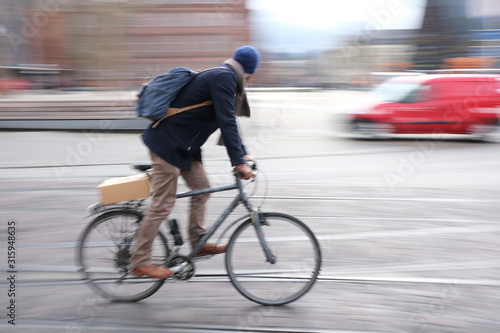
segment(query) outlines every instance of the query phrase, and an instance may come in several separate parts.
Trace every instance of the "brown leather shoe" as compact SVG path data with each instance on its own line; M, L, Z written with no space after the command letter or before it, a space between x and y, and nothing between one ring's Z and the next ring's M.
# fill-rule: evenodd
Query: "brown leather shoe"
M132 269L131 274L137 276L145 276L153 278L158 278L162 279L167 278L173 275L173 272L169 269L159 265L153 264L135 268Z
M195 256L196 257L198 257L208 255L213 255L218 254L225 253L227 249L227 243L223 244L210 243L206 243L204 247L203 246Z

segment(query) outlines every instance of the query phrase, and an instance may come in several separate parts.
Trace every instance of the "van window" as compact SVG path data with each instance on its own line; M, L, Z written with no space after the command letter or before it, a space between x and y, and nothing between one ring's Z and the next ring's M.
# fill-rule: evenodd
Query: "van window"
M420 101L427 99L429 92L430 87L427 85L422 85L421 83L405 82L401 82L389 80L377 86L371 93L374 99L381 102L396 103L412 103Z

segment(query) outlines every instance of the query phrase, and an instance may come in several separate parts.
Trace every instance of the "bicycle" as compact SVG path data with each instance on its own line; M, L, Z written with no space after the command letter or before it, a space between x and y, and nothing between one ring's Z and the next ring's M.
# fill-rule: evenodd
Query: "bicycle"
M265 305L283 305L297 300L309 291L317 279L321 268L321 250L315 235L307 225L295 217L281 213L262 212L253 208L245 191L243 181L234 173L235 182L231 184L178 193L177 198L184 198L202 194L234 190L238 190L237 195L212 226L205 233L187 256L179 254L179 249L184 243L175 220L166 218L174 242L168 240L161 230L157 234L153 247L153 261L170 268L175 274L169 279L180 280L188 280L194 276L195 262L204 258L195 257L197 253L240 203L246 208L248 214L238 219L228 226L219 239L232 227L236 228L229 239L225 259L225 267L231 283L241 295L254 302ZM77 261L84 278L95 292L106 298L116 302L134 302L147 298L160 289L165 280L131 276L130 259L136 232L143 216L144 199L134 201L104 206L97 204L90 208L91 215L98 215L88 224L79 237L77 249ZM150 173L152 168L150 164L133 165L138 171Z

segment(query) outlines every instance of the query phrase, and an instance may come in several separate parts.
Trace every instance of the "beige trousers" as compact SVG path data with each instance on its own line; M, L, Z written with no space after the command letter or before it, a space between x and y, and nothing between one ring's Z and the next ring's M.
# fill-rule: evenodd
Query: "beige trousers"
M193 190L211 187L204 169L202 163L198 161L191 161L191 170L182 170L170 164L151 151L150 152L153 168L152 183L153 193L151 205L148 209L140 225L137 236L131 259L132 267L141 267L152 263L151 258L152 248L152 244L162 223L171 212L175 204L177 188L178 175L182 176L189 188ZM205 231L203 227L206 203L210 195L206 194L191 197L189 223L188 228L189 240L194 244Z

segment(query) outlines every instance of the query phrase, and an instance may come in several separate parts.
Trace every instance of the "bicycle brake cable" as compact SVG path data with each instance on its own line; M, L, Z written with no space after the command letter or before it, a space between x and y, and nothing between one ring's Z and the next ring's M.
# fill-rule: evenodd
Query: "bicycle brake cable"
M262 196L262 200L260 204L257 205L259 210L263 205L267 196L268 187L267 184L268 184L267 179L264 173L260 170L258 170L259 174L260 175L253 180L255 181L250 182L245 186L247 186L251 183L255 183L255 186L251 194L249 194L249 198L253 198L256 193L259 187L261 178L259 177L263 177L264 187L264 195ZM257 195L256 198L258 198Z

